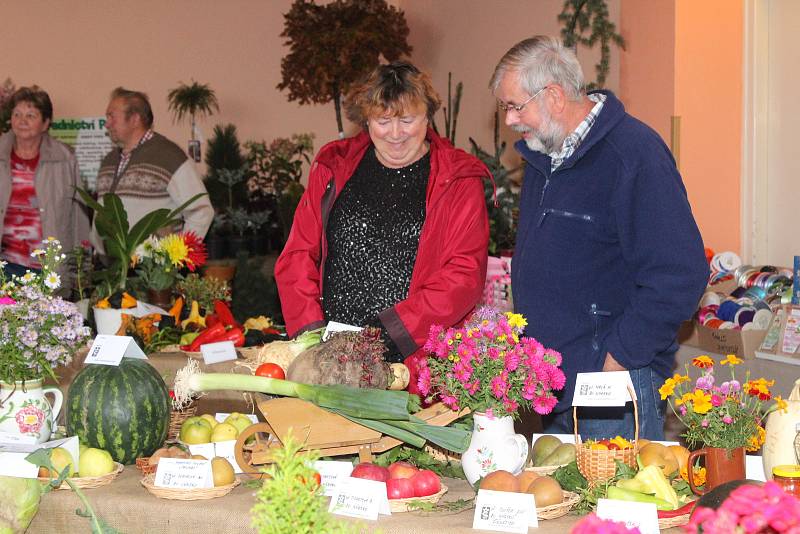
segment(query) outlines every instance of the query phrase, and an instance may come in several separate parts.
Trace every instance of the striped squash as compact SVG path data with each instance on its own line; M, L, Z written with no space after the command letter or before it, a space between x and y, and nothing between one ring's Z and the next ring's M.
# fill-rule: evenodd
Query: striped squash
M148 456L161 446L166 438L170 418L171 408L167 387L157 370L144 360L124 358L118 367L103 365L88 365L77 374L69 388L66 413L66 427L69 435L77 435L81 442L91 447L107 450L115 461L125 464L134 463L137 457Z

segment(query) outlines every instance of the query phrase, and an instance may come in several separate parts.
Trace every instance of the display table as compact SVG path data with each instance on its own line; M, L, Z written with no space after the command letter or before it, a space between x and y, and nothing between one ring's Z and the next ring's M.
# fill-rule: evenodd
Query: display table
M252 532L250 510L253 506L255 489L240 486L227 496L211 500L183 501L160 499L150 494L140 483L141 474L133 465L127 467L111 485L84 491L95 511L111 526L126 534L135 533L159 534L164 533L199 533ZM418 512L402 513L379 517L378 521L361 521L365 532L379 530L386 534L400 533L419 534L427 533L438 534L472 532L473 508L456 513L445 512L428 514ZM86 532L90 529L88 519L75 515L75 509L82 505L73 491L60 490L46 494L28 532L48 534ZM545 534L566 533L581 517L574 515L567 515L557 519L540 521L539 528L530 531ZM449 489L442 501L452 501L471 498L474 494L465 481L458 479L444 479ZM670 529L662 532L681 532L681 529Z

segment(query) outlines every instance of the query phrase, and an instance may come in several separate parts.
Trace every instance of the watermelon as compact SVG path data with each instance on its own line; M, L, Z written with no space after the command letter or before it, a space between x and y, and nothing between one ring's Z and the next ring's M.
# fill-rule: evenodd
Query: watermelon
M77 374L68 390L66 414L66 427L69 435L77 435L81 442L91 447L103 449L109 452L114 460L123 464L133 464L137 457L149 456L162 445L167 435L171 411L171 406L167 386L157 371L146 360L124 358L119 366L97 365L88 365Z

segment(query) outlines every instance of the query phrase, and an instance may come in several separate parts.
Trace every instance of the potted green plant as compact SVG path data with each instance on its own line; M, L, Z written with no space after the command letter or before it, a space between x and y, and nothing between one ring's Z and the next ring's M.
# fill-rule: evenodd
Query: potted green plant
M173 122L180 122L187 114L191 119L191 138L188 151L191 157L196 161L201 161L201 154L200 143L196 138L196 120L198 116L212 115L214 110L219 111L219 106L215 93L208 84L201 84L193 80L191 84L180 82L180 86L168 92L168 109L173 112Z
M213 310L213 304L214 300L230 301L231 295L231 291L227 281L213 276L208 276L202 277L195 273L190 273L176 284L176 291L184 298L185 304L190 305L193 301L197 301L201 310Z

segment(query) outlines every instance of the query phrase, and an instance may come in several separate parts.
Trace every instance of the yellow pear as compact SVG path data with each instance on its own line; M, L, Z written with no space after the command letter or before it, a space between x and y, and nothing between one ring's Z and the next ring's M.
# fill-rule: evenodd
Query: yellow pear
M204 414L200 416L202 417L200 418L204 419L210 423L212 430L218 423L219 422L215 419L214 415L208 414Z
M238 432L237 428L233 425L229 423L219 423L213 430L211 436L211 442L218 442L223 441L234 440L238 437Z
M233 483L235 479L235 475L234 468L227 459L217 456L211 460L212 473L215 487L227 485Z

